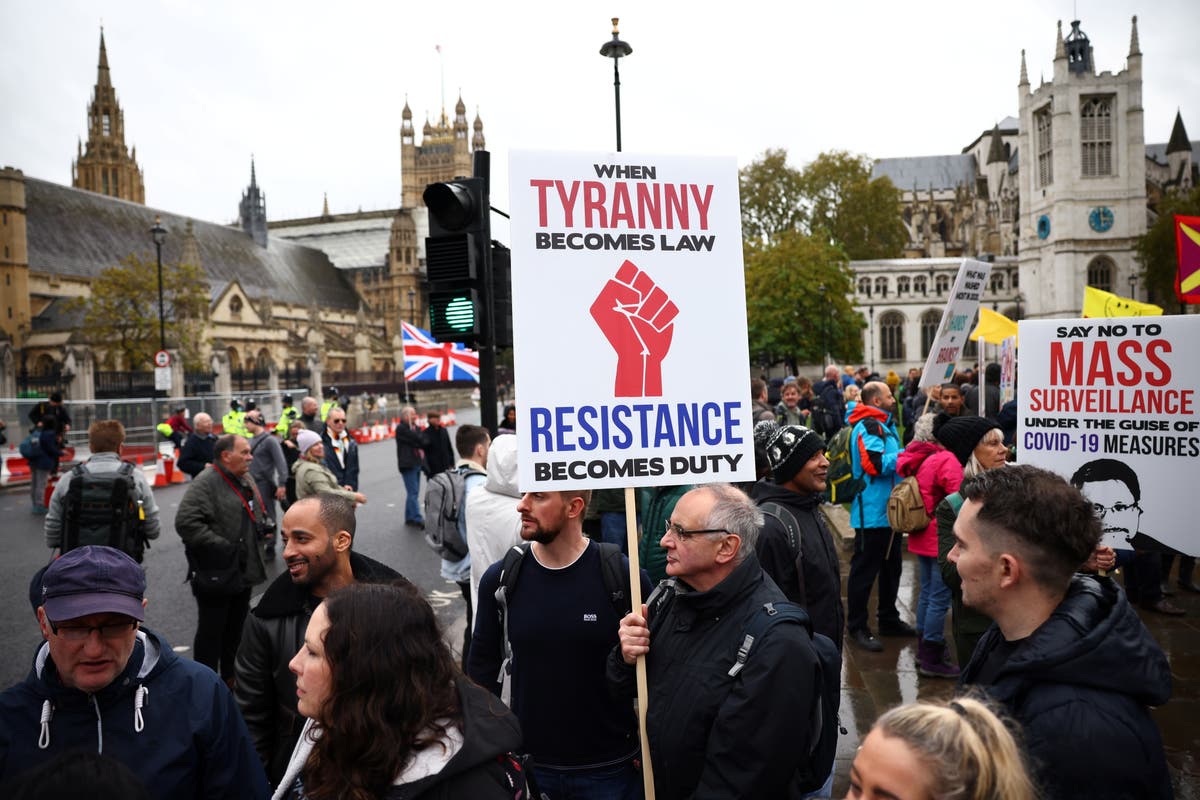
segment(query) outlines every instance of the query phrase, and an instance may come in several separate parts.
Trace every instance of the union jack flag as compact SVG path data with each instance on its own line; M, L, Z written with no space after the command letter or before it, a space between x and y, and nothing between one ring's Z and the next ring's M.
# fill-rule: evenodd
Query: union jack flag
M405 379L409 381L427 380L432 381L463 380L479 381L479 358L477 352L469 349L460 343L438 343L429 332L402 321Z

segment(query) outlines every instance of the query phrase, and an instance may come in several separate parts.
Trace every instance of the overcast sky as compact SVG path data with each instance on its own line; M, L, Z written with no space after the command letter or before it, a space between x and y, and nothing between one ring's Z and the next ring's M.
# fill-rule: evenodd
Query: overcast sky
M137 146L148 205L220 223L235 220L253 152L270 220L319 214L324 192L334 213L397 207L400 199L399 127L406 96L419 134L427 114L435 120L444 103L450 115L460 89L472 120L478 108L493 161L493 205L507 207L507 154L510 149L614 150L612 62L598 55L615 15L634 54L621 61L623 142L626 152L728 154L745 165L768 148L786 148L797 166L835 147L878 157L956 153L1006 115L1016 115L1020 51L1026 49L1030 82L1051 76L1057 18L1067 31L1076 8L1101 71L1124 69L1132 15L1138 14L1144 76L1145 140L1165 143L1178 107L1193 139L1200 139L1200 4L1192 0L1011 0L1007 2L738 2L474 2L273 2L214 0L0 0L0 164L19 167L28 175L68 185L78 137L86 137L86 111L95 81L100 25L104 25L111 74L125 117L126 144Z

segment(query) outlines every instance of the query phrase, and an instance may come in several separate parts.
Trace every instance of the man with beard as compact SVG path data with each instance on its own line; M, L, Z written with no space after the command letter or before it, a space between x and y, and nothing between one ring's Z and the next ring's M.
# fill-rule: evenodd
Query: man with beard
M236 659L235 697L272 785L281 779L305 721L297 710L296 678L287 665L303 645L305 631L314 608L331 592L354 582L388 582L405 580L392 569L351 549L356 527L354 502L337 495L324 493L292 503L282 521L283 556L289 571L273 580L247 619Z
M521 723L525 747L535 760L532 772L541 795L552 799L575 797L584 784L594 789L592 796L622 799L640 797L641 779L632 762L639 749L636 720L630 703L613 703L606 689L605 665L609 653L618 642L619 614L603 573L605 557L620 558L622 576L628 576L628 561L617 551L611 557L601 545L584 538L582 525L590 491L530 491L517 504L525 553L520 557L519 580L502 604L497 596L506 561L495 562L484 574L479 587L479 606L468 662L468 676L498 696L506 673L511 675L511 706ZM644 594L649 594L651 584L643 571L641 578ZM512 661L504 665L506 632Z

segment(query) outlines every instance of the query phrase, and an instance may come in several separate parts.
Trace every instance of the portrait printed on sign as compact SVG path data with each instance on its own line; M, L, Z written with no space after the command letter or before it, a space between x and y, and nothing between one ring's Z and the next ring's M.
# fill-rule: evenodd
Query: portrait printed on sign
M621 153L553 153L516 151L510 158L514 367L518 391L519 481L522 491L658 485L754 479L742 251L736 162L731 158L682 157Z
M1117 549L1175 550L1190 555L1200 554L1200 536L1187 505L1200 483L1200 364L1194 349L1200 338L1200 318L1189 316L1021 321L1019 335L1021 350L1018 365L1018 460L1056 471L1077 486L1092 503L1105 531L1102 543Z

